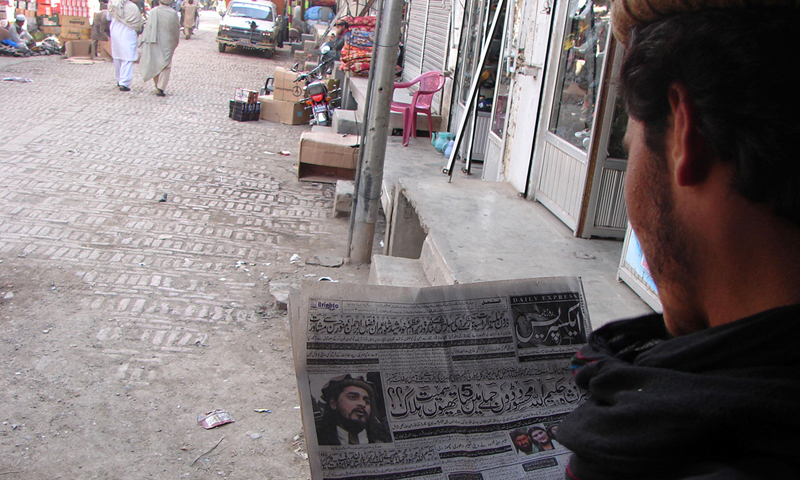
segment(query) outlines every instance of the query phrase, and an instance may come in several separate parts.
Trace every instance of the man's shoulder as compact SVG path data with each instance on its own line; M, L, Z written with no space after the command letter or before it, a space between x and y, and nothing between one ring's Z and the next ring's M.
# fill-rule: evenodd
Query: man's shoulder
M315 420L315 428L317 436L317 441L319 445L339 445L338 433L337 433L335 424L331 423L329 419L325 417L322 417Z

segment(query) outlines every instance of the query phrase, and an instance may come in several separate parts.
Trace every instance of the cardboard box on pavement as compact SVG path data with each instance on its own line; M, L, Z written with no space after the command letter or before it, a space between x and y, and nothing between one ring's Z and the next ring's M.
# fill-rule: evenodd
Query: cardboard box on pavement
M303 102L291 102L276 100L273 95L259 96L258 100L261 104L261 120L291 125L308 124L311 118L310 111Z
M293 72L282 67L276 67L273 74L274 80L274 91L273 95L276 100L295 102L302 100L304 97L303 87L305 82L294 82L302 72Z
M298 180L330 183L334 183L338 180L354 180L359 149L359 136L353 135L343 135L331 132L320 132L306 131L301 135L299 152L298 175Z
M73 40L66 42L65 48L66 56L70 58L74 57L91 58L93 57L93 41L89 40Z

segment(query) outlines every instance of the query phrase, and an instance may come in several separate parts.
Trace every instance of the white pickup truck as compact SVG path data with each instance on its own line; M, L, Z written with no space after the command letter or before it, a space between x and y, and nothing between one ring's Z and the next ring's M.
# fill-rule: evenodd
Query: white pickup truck
M231 0L221 21L216 39L219 51L224 53L227 47L236 47L261 51L266 58L271 58L276 48L281 48L283 44L283 19L274 3L268 0Z

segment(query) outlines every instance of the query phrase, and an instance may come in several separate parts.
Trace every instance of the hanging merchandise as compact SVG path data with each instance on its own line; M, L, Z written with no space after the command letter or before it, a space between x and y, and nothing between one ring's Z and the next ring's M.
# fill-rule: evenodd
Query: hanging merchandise
M346 17L342 19L348 26L345 32L345 43L341 53L342 70L349 71L353 74L359 76L367 76L369 71L370 64L374 43L374 37L376 17L364 16L366 17Z

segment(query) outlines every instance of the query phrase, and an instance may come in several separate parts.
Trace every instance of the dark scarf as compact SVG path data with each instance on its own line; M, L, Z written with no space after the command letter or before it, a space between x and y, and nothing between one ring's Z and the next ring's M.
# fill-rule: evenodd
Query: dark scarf
M800 304L771 310L715 328L676 338L670 337L659 314L612 323L595 332L573 361L578 386L589 390L590 399L564 419L560 425L558 439L573 452L566 478L585 480L605 480L675 478L800 478L800 346Z

